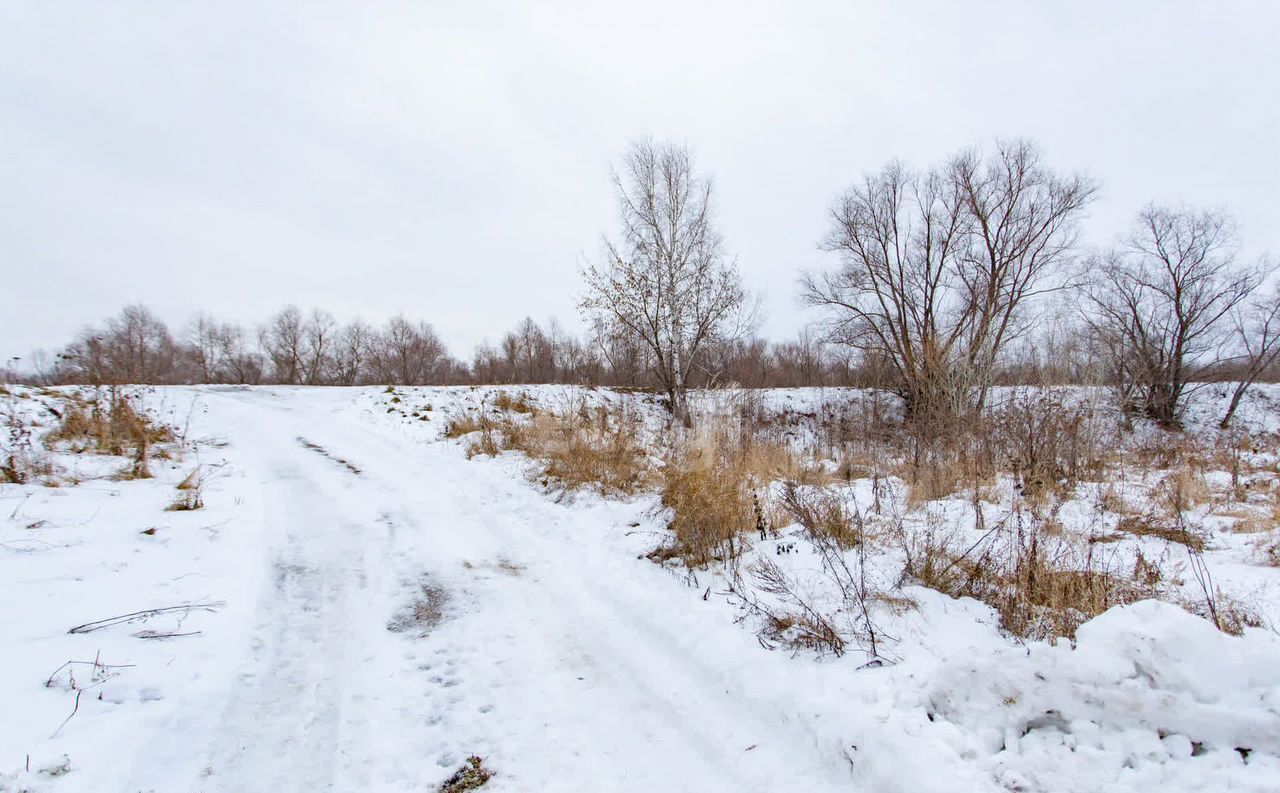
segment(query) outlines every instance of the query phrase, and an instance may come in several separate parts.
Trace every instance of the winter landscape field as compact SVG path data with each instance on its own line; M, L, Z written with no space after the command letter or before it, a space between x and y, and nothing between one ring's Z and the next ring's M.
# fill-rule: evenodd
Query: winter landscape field
M1071 443L1051 449L1037 463L1092 465L1046 485L998 466L935 497L890 450L861 441L877 410L874 393L845 389L720 390L692 394L698 430L671 429L653 395L565 386L336 388L212 386L106 389L5 387L5 459L29 472L26 484L0 484L0 569L4 606L0 790L436 790L476 759L492 790L1273 790L1280 775L1280 538L1276 530L1280 391L1253 391L1233 434L1215 430L1218 397L1208 389L1190 410L1188 437L1175 438L1150 425L1122 431L1108 401L1087 389L997 392L1010 416L1064 399L1080 419ZM1017 440L992 440L1013 455Z
M0 2L0 793L1218 793L1280 793L1280 202L1279 3L1269 0L1032 3L1015 0L648 0L638 3L401 0Z

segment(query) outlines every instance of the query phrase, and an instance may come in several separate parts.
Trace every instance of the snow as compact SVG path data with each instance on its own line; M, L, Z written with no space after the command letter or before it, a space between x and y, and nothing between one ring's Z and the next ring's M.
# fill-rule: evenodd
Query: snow
M1276 790L1280 772L1280 637L1259 627L1231 637L1177 606L1148 600L1112 609L1081 626L1074 641L1023 642L1004 635L987 605L908 585L912 608L878 605L877 618L893 640L878 668L854 651L841 658L763 649L726 589L725 571L684 571L643 559L664 528L654 497L611 499L544 489L527 480L528 461L516 453L466 460L462 443L440 437L446 414L479 406L494 389L397 389L398 403L380 389L199 387L158 389L138 395L158 416L189 431L168 460L152 460L153 480L105 479L123 460L61 451L52 457L65 486L0 485L0 791L430 791L474 754L496 774L485 790L967 791ZM1211 561L1220 585L1274 604L1275 570L1252 564L1249 547L1238 537ZM764 409L810 413L857 393L806 389L758 394ZM225 606L69 635L72 626L142 609L211 601ZM545 387L524 389L544 404L633 399L658 423L658 409L638 395ZM201 511L166 512L178 482L199 464L213 471ZM47 430L56 393L12 388L11 409ZM808 550L776 556L782 537L754 548L800 573L816 569ZM888 576L893 552L878 548L874 574ZM1261 428L1276 419L1257 405L1246 411ZM91 662L64 673L45 681L67 659ZM146 640L142 630L195 634ZM850 487L852 500L869 500L865 482Z

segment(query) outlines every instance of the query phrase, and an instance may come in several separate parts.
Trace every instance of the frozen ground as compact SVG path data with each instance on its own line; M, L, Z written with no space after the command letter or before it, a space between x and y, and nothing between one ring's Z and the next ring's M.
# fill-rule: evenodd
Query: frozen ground
M186 447L153 462L153 480L115 481L118 458L60 453L54 462L81 482L60 487L0 486L0 791L430 791L473 754L494 771L493 791L963 791L1278 790L1280 775L1280 637L1261 627L1232 638L1175 606L1149 601L1111 610L1081 627L1076 643L1018 643L1000 633L987 606L909 587L917 606L892 618L894 664L865 669L856 654L822 659L763 649L709 573L695 585L642 557L663 527L651 497L625 501L544 492L524 479L525 461L515 455L466 460L460 443L440 439L441 414L478 398L467 389L419 389L395 405L379 389L165 388L144 397L158 414L186 431ZM175 485L198 464L211 472L200 511L169 512ZM69 635L73 625L183 603L211 606ZM49 424L40 406L54 397L19 390L22 415Z

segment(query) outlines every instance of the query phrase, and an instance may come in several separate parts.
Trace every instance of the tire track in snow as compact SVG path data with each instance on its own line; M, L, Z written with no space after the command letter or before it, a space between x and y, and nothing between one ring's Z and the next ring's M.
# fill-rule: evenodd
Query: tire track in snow
M595 708L598 723L580 729L584 741L608 731L621 732L620 745L652 743L657 736L668 763L683 755L688 762L672 764L696 768L696 776L706 775L699 790L772 790L801 783L811 790L849 786L848 768L839 743L822 735L810 721L789 710L785 693L751 691L728 669L716 668L699 658L699 642L690 638L698 626L682 619L662 620L652 613L655 600L630 601L602 576L601 557L580 550L591 542L543 544L543 552L532 553L526 535L535 525L555 525L564 515L564 508L486 461L464 461L449 445L407 446L405 439L387 437L381 428L361 426L358 443L378 445L363 469L391 493L430 481L435 485L419 496L435 503L431 509L450 516L451 526L489 549L481 558L493 558L495 548L528 568L510 605L508 629L524 635L509 663L520 664L522 655L536 657L532 644L563 641L607 683ZM640 575L668 588L672 583L654 569L624 558L608 572L627 576L627 566L640 565ZM740 630L731 628L747 652L759 652ZM632 705L624 717L616 704L621 698ZM779 769L789 769L783 778L769 778ZM494 620L493 612L470 618ZM420 469L428 468L434 476L422 478ZM797 752L813 755L797 763ZM495 515L498 508L519 511ZM686 770L682 784L692 784Z

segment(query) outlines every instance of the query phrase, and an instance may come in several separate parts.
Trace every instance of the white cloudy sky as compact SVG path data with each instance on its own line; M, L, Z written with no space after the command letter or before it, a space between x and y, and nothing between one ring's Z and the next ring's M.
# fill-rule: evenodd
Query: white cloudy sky
M250 324L290 301L376 321L400 311L431 320L460 356L525 315L559 317L574 328L579 267L613 223L608 168L629 140L643 134L688 141L717 182L722 229L750 287L763 293L767 335L790 335L807 319L793 298L796 272L825 263L816 247L831 198L861 174L896 157L923 164L996 136L1029 136L1061 168L1086 170L1104 185L1088 231L1099 242L1118 232L1148 199L1227 208L1240 220L1247 253L1280 252L1280 45L1280 2L1254 2L640 2L625 4L581 2L90 2L0 0L0 355L59 345L79 327L133 301L147 303L176 326L198 308Z

